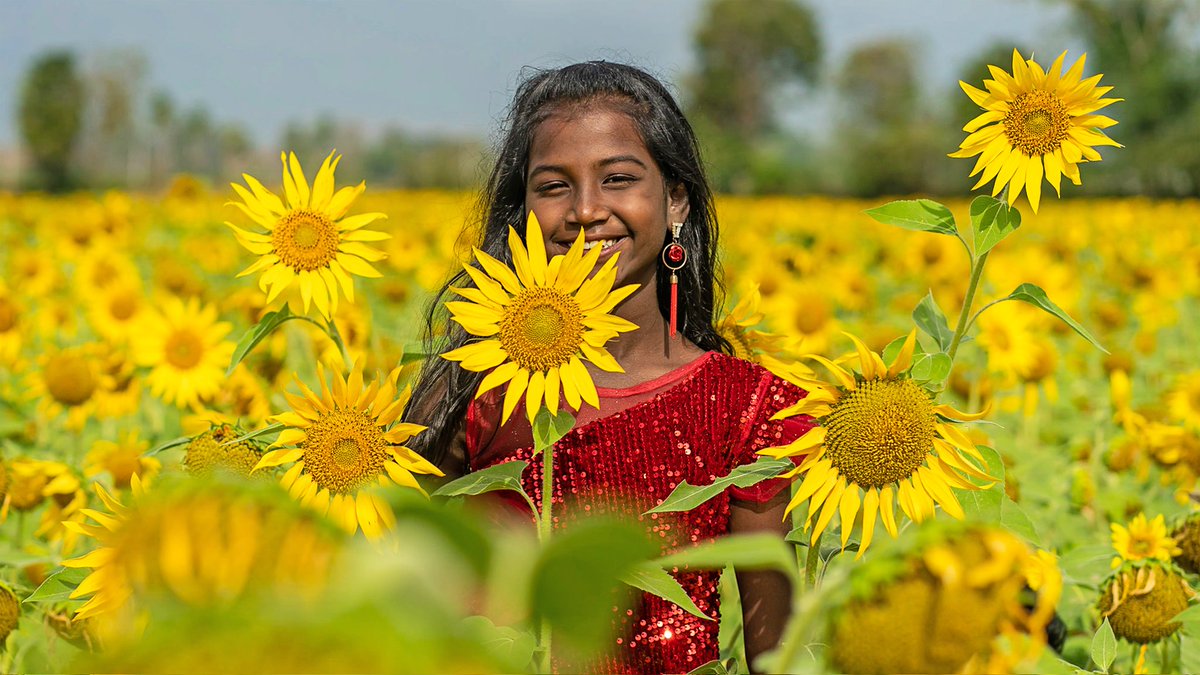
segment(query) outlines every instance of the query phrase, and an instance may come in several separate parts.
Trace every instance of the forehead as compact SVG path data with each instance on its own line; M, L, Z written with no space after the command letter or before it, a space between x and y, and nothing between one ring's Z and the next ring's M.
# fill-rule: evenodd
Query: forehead
M602 105L581 104L555 111L539 124L534 132L530 148L530 168L542 163L561 164L587 164L622 155L633 155L649 165L655 164L636 124L630 114Z

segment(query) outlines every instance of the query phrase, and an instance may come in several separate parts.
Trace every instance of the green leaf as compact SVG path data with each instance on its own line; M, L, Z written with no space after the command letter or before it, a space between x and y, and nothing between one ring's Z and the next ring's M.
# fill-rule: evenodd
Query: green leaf
M955 489L955 493L958 498L968 520L996 523L1002 519L1002 504L1006 496L1004 492L1004 483L1005 469L1002 458L997 451L988 446L977 446L985 461L984 471L997 480L987 490L965 490ZM985 483L981 479L969 478L973 483L981 485Z
M687 675L728 675L728 672L723 663L718 659L714 659L688 672Z
M1106 354L1110 353L1085 328L1073 319L1064 311L1049 299L1044 290L1034 284L1022 283L1003 300L1018 300L1042 309L1060 319L1096 347Z
M228 440L221 443L222 446L231 445L257 438L257 437L274 433L281 431L287 426L282 423L275 423Z
M561 531L556 531L535 564L531 584L531 606L534 616L549 621L554 630L554 650L558 655L560 646L579 655L586 655L604 647L610 638L614 605L626 609L634 593L621 579L633 568L648 559L657 549L638 524L626 521L583 521Z
M947 354L940 352L915 355L910 373L913 379L921 383L929 383L934 384L944 382L949 375L953 362Z
M912 313L912 317L918 328L933 338L941 351L947 351L953 338L953 332L948 325L947 319L934 298L930 290L926 296L922 299Z
M1174 622L1181 622L1189 624L1196 624L1200 625L1200 604L1194 604L1178 614L1169 621Z
M428 358L430 354L423 351L405 351L402 355L400 361L400 365L407 365L414 362L422 361Z
M647 511L644 515L668 512L688 511L706 502L732 486L746 488L775 477L790 469L795 468L795 464L789 460L763 457L753 463L736 467L728 474L707 485L694 486L683 480L659 505Z
M443 485L433 492L433 496L449 497L460 496L472 496L494 491L509 490L525 494L521 482L521 476L529 464L524 461L514 460L469 473Z
M1092 638L1091 657L1094 663L1099 666L1106 673L1116 657L1117 639L1106 617Z
M165 442L149 450L145 455L155 455L172 448L191 443L192 437L187 437L185 436Z
M266 314L239 339L229 366L226 375L231 375L237 365L264 339L285 322L291 319L305 318L290 314L289 306L285 305L278 310Z
M728 565L741 569L778 569L794 579L796 575L794 550L773 534L749 534L728 536L697 546L688 548L665 556L654 561L663 568L720 569Z
M713 619L704 614L682 587L677 580L653 561L641 564L622 577L622 581L629 585L673 603L697 617L708 620Z
M1005 202L990 196L983 195L974 199L970 206L970 216L974 233L975 256L981 256L989 251L997 244L1021 226L1021 213Z
M60 568L46 578L40 586L23 601L27 603L34 602L56 602L70 599L70 595L91 572L91 569L79 568Z
M557 415L552 415L547 408L541 408L535 416L533 423L534 450L535 454L552 446L573 428L575 419L567 410L560 410Z
M1037 545L1041 542L1034 525L1023 509L1006 494L1001 498L1000 511L1000 523L1012 532L1025 539L1029 544ZM1001 485L1001 492L1004 487Z
M895 226L914 231L924 231L953 236L957 233L954 217L949 208L935 201L927 199L898 200L873 209L869 209L864 212L880 223Z
M530 663L536 646L536 638L528 631L521 631L508 626L498 626L485 616L470 616L461 620L462 627L470 633L474 634L486 652L504 664L510 664L515 669L526 670Z

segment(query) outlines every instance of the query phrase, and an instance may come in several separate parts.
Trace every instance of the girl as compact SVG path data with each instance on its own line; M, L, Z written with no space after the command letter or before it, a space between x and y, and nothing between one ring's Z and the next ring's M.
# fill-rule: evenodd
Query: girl
M621 374L592 369L601 409L580 409L574 429L555 446L554 497L559 526L585 513L612 512L639 519L667 551L732 532L783 531L784 482L728 492L687 513L645 517L681 480L703 485L754 459L756 450L789 442L809 429L802 421L771 422L774 412L797 401L804 393L754 364L731 357L729 343L713 329L720 279L716 251L718 223L693 131L672 96L658 80L635 67L605 62L588 62L532 74L517 89L490 177L481 197L482 231L478 246L493 257L512 264L506 241L510 225L524 234L527 214L532 210L541 225L547 256L564 253L582 229L589 244L604 247L600 262L619 251L617 287L635 283L641 286L613 312L640 327L605 345L625 370ZM533 443L529 422L517 411L502 425L500 388L473 400L483 373L471 373L444 359L430 358L424 366L411 408L415 420L428 426L418 449L452 476L514 459L530 460ZM717 622L699 619L647 593L631 616L622 616L614 652L596 668L609 672L685 672L718 657ZM749 659L776 643L791 600L785 578L775 572L739 574ZM449 287L471 285L461 270L442 290L429 311L427 337L449 335L442 351L458 348L471 338L455 324L446 325L442 303ZM703 612L718 617L718 572L684 572L676 576ZM540 454L525 473L525 489L540 501ZM671 268L678 267L677 336L671 336Z

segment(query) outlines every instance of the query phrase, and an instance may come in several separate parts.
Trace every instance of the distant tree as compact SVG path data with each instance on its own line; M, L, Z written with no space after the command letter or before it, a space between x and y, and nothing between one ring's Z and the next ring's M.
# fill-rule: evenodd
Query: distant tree
M837 126L837 146L845 173L845 188L852 194L864 196L906 194L924 190L929 186L926 178L927 168L941 152L931 143L933 127L920 101L915 48L910 42L888 39L860 46L849 55L839 71L836 82L840 108Z
M1110 95L1126 99L1107 112L1121 123L1108 132L1127 149L1109 153L1093 173L1092 185L1105 189L1156 195L1200 195L1200 110L1200 57L1195 44L1187 44L1188 26L1194 28L1196 10L1200 8L1195 0L1060 0L1071 8L1075 24L1089 45L1088 73L1104 72L1103 84L1116 87Z
M84 77L88 100L83 142L84 153L82 159L93 179L108 183L133 184L144 177L145 149L139 134L140 114L145 103L143 89L149 66L146 56L136 49L111 49L91 55Z
M54 51L42 55L32 63L23 81L18 113L21 136L44 185L49 191L67 190L71 185L71 158L82 124L85 99L84 85L77 73L73 54L66 51Z
M818 76L822 50L820 34L814 13L799 0L709 0L692 37L698 67L687 83L689 112L717 170L713 175L719 189L745 192L757 189L756 174L777 174L780 166L776 160L779 136L771 137L777 130L779 93L797 85L814 85Z
M162 185L174 170L174 164L170 155L176 119L175 103L168 93L160 90L153 93L150 99L150 120L152 128L149 167L149 181L152 186Z

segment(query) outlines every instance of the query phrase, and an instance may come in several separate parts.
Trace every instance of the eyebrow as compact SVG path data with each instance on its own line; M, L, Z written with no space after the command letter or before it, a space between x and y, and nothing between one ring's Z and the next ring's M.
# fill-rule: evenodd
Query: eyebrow
M645 169L649 167L640 159L633 155L618 155L601 160L595 164L599 167L606 167L615 164L626 162L631 162ZM537 166L530 171L529 176L530 180L539 173L550 172L566 173L565 169L559 165L542 164Z

